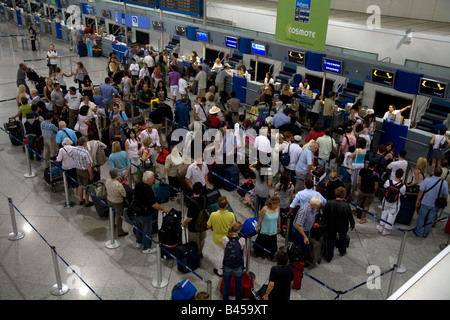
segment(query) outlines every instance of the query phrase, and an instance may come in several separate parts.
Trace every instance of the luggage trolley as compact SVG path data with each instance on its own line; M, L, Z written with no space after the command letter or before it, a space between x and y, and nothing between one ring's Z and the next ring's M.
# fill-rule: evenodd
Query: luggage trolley
M45 169L44 174L44 179L47 184L51 187L53 193L54 191L55 193L55 187L58 182L63 181L63 170L60 168L55 168L50 164L48 169ZM53 163L55 162L50 162Z

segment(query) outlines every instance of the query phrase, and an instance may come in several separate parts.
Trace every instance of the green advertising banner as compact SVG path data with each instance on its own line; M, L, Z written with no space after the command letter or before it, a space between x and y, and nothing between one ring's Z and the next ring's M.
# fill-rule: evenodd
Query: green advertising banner
M282 42L289 43L294 45L319 51L325 51L325 46L330 8L331 0L279 0L278 3L276 28L275 39Z

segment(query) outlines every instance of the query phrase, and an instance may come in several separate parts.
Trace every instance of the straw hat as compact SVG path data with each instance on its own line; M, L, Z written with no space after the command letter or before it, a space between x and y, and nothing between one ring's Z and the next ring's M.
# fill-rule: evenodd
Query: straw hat
M217 106L213 106L210 110L209 113L212 114L216 114L220 112L220 110Z

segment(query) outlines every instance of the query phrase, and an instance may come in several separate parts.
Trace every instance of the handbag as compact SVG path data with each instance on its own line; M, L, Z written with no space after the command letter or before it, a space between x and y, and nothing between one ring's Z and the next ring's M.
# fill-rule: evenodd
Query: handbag
M312 174L316 176L316 177L320 177L324 174L325 170L324 166L320 166L320 165L316 167L312 172Z
M331 136L330 135L332 149L329 156L329 160L332 160L336 158L337 156L337 152L334 150L333 145L333 140Z
M435 207L442 209L446 207L447 205L447 200L446 198L442 196L443 197L438 197L435 202ZM439 196L441 193L441 191L444 180L441 179L441 182L438 194Z
M108 160L108 158L107 158L103 148L100 145L97 149L96 156L96 161L97 165L101 166L105 164Z
M74 130L78 132L80 131L80 124L77 120L77 122L74 127Z

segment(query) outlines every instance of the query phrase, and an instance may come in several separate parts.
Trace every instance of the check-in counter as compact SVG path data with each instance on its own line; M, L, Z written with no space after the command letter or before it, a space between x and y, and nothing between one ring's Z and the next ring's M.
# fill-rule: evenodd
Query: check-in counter
M102 44L101 46L103 54L108 57L111 52L113 52L112 44L113 40L108 37L102 37Z

